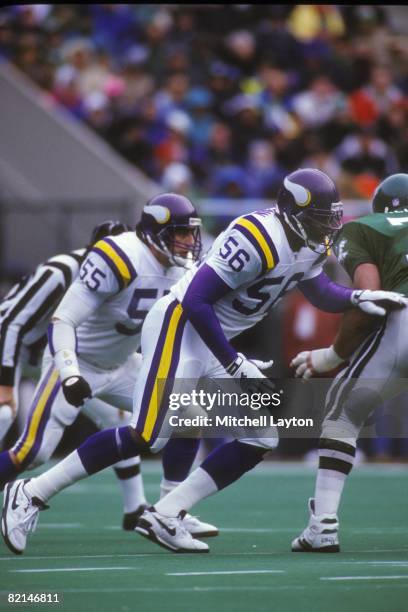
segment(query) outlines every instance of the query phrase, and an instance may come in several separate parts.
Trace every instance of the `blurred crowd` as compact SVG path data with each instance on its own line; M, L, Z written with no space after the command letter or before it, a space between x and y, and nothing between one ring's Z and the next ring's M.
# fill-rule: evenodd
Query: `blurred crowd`
M71 116L85 122L121 154L166 189L181 191L191 196L274 198L283 176L293 169L307 165L321 168L337 181L343 198L369 197L377 183L386 175L406 169L408 154L408 39L397 30L386 7L362 5L175 5L148 4L36 5L11 5L0 11L0 55L14 63L46 92L48 104L60 104Z

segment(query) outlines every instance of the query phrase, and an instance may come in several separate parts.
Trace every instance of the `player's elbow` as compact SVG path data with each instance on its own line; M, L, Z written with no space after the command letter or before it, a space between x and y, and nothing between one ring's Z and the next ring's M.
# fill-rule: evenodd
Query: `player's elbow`
M363 263L358 266L354 271L353 276L353 287L357 289L362 289L377 290L381 289L381 280L380 273L378 268L375 264L369 263Z
M198 295L190 294L191 295L186 295L184 301L183 299L182 306L185 314L190 320L194 319L198 316L200 316L204 303Z
M74 321L70 320L67 316L53 316L51 319L51 324L54 328L55 326L63 328L62 327L66 328L67 327L75 329L76 325Z

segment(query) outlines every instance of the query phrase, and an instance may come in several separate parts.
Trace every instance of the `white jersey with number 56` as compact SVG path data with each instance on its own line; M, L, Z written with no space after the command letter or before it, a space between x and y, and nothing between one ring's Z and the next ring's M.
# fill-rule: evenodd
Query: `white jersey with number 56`
M232 290L214 304L214 310L227 337L231 338L260 321L281 299L286 292L295 287L298 282L309 279L320 274L326 253L318 254L306 246L294 253L289 244L282 225L273 209L265 209L237 218L218 236L209 252L201 263L210 266ZM198 270L198 266L186 273L178 283L171 288L171 293L181 302L193 277Z

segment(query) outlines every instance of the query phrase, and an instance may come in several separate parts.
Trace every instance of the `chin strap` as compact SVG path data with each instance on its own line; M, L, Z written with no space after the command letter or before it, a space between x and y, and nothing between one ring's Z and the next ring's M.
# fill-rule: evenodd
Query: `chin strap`
M296 218L294 218L296 222L298 227L296 228L290 220L286 212L283 212L283 217L286 223L295 234L306 242L307 238L303 228Z
M177 255L172 254L163 240L159 239L159 244L153 241L150 235L146 234L146 241L168 259L170 263L176 266L180 267L189 268L194 263L192 259L190 260Z
M327 251L327 245L322 245L313 241L309 239L303 227L298 219L294 216L292 217L295 222L297 227L296 227L289 218L286 212L282 214L285 221L292 231L305 242L305 245L315 252L318 253L322 253L322 246L326 252Z

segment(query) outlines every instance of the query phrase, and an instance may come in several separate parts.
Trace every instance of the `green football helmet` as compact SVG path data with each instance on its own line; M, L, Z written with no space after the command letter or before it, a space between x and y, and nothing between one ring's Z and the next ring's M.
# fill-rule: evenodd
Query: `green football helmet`
M372 204L374 214L375 213L382 213L401 208L408 208L408 174L404 173L398 173L390 176L383 180L378 186L375 191Z

